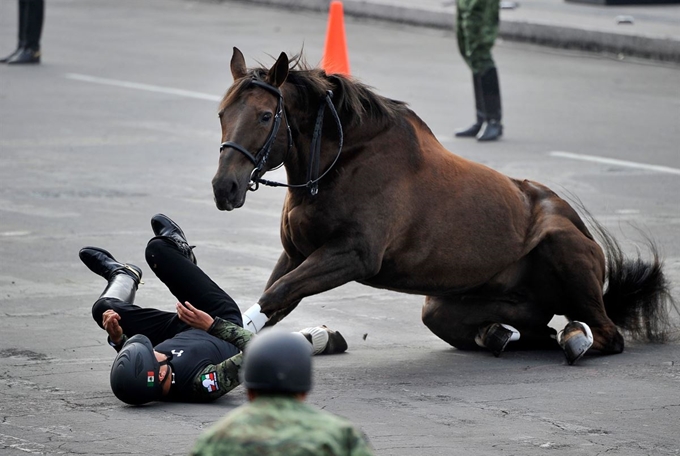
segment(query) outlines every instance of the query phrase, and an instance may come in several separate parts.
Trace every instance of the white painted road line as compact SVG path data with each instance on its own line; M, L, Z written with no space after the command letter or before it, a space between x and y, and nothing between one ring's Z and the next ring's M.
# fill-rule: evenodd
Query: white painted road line
M609 158L589 155L578 154L569 152L557 151L552 151L547 154L554 157L565 158L593 162L611 165L638 169L643 170L680 175L680 169L669 167L635 162Z
M92 83L146 91L173 95L190 98L213 101L217 102L221 101L222 97L208 94L180 89L112 79L98 77L80 74L69 73L64 76L69 79ZM598 163L650 171L680 175L680 169L669 167L635 162L609 158L561 151L550 151L548 155L555 157L594 162ZM446 136L438 136L439 142L448 142L453 138Z
M159 86L112 79L103 78L80 74L69 73L64 76L69 79L86 82L112 86L146 91L174 95L189 98L205 100L218 102L222 100L222 97L199 92L190 91L186 90Z

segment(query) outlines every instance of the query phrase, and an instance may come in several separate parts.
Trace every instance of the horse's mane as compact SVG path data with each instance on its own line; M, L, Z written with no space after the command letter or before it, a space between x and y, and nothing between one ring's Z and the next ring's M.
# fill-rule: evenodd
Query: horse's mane
M387 126L393 123L398 114L403 114L408 110L404 102L390 99L377 94L373 88L350 77L336 74L328 75L323 69L310 67L300 53L290 59L291 64L288 76L282 88L284 95L287 89L294 91L293 97L297 105L304 109L310 106L317 106L328 90L333 90L333 103L345 128L358 126L367 121L372 121L377 127ZM264 66L248 70L248 75L237 82L230 88L223 104L228 104L251 79L264 80L269 70Z

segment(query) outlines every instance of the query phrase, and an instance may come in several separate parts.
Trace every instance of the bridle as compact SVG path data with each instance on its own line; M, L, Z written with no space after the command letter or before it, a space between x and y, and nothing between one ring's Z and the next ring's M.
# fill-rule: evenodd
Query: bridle
M279 89L261 80L252 79L250 83L266 90L278 98L276 112L272 127L263 145L255 155L251 154L247 149L237 143L230 141L223 142L220 147L220 154L227 148L233 148L247 157L255 166L251 174L247 190L253 191L257 190L260 184L275 187L302 188L309 188L311 196L315 196L318 192L318 183L335 165L341 153L343 145L343 132L340 120L332 101L333 91L327 90L318 111L310 150L310 156L308 169L307 182L303 184L290 184L266 180L259 177L262 170L265 167L282 120L286 115L283 106L283 95ZM339 133L339 143L338 152L333 162L325 172L319 176L319 168L321 145L321 136L326 105L330 110L336 122ZM284 159L288 154L293 144L290 126L286 118L288 145Z

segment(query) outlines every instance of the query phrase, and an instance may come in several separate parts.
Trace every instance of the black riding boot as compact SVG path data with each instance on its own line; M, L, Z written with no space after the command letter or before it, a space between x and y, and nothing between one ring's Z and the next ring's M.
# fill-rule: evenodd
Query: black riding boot
M31 64L40 63L40 42L43 24L44 14L44 0L19 0L19 21L20 41L19 48L6 61L7 64Z
M502 112L499 82L496 68L492 67L481 75L481 86L486 117L485 121L476 137L478 141L489 141L498 139L503 133L503 127L501 123Z
M109 283L99 298L114 298L132 304L134 301L135 294L142 277L142 272L140 268L131 264L124 264L119 262L106 250L95 247L85 247L80 250L79 255L80 259L91 271L107 280Z
M26 3L23 1L18 1L18 35L17 48L9 55L0 60L0 63L6 63L17 55L22 52L26 45L26 21L24 20L26 12Z
M481 80L480 76L473 73L473 83L475 99L476 115L476 122L466 129L460 129L455 132L455 137L474 137L477 135L481 128L485 119L484 102L482 95Z
M190 246L180 226L164 214L155 214L151 220L151 226L153 231L156 236L152 239L162 239L176 246L181 253L195 264L197 264L196 258L193 252L194 246Z

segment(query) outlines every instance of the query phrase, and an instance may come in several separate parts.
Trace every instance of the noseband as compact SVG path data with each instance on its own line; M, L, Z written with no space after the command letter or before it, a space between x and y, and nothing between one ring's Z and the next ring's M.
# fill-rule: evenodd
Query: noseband
M271 130L263 145L258 152L254 155L238 143L228 141L221 144L220 149L220 154L227 148L233 148L247 157L255 166L251 174L248 189L253 192L258 189L260 184L275 187L301 188L308 187L312 196L318 194L318 181L326 175L336 163L342 150L343 142L343 132L341 123L332 101L333 91L327 90L318 111L311 145L308 172L308 181L303 184L290 184L266 180L259 177L262 170L265 166L280 126L282 118L286 116L283 106L283 97L281 92L278 88L259 80L253 79L250 83L268 91L278 98L276 112ZM339 132L339 145L338 152L332 164L320 177L319 168L323 119L326 105L331 110ZM288 141L288 146L284 160L293 145L291 129L287 120L286 122Z
M274 95L278 98L276 111L273 124L268 136L260 150L254 155L238 143L228 141L221 144L220 149L220 154L227 148L232 148L240 152L248 158L255 166L251 174L249 185L249 190L253 191L257 190L260 181L259 176L267 161L280 126L282 118L286 116L283 107L283 96L279 89L262 81L253 79L250 83L266 90ZM292 136L289 124L286 121L288 140L288 147L286 155L292 146ZM259 159L255 158L259 155Z

